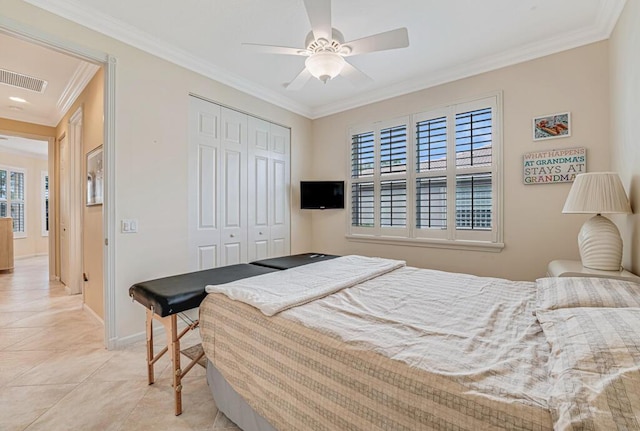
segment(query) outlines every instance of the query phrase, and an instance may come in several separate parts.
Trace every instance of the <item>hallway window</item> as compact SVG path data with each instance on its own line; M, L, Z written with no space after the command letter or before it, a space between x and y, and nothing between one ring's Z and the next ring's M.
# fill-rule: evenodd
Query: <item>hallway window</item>
M13 221L13 225L14 237L26 237L25 220L25 174L23 170L12 168L0 168L0 217L12 217Z

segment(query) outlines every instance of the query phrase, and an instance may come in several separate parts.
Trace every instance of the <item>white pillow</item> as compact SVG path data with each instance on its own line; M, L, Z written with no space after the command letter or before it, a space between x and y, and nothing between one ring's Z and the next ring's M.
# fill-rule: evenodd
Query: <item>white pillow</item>
M615 308L630 307L640 307L640 284L628 281L602 278L568 277L551 277L536 280L537 296L536 310L551 310L564 308L585 307L611 307Z

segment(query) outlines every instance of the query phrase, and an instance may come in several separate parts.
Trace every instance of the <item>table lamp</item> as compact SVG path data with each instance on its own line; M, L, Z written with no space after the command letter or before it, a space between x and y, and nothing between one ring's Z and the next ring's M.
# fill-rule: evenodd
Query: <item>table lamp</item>
M595 213L596 215L584 223L578 235L578 242L582 265L587 268L599 270L620 271L622 259L622 238L615 224L600 214L615 213L631 213L631 208L621 181L617 173L611 172L582 173L576 176L564 206L562 213Z

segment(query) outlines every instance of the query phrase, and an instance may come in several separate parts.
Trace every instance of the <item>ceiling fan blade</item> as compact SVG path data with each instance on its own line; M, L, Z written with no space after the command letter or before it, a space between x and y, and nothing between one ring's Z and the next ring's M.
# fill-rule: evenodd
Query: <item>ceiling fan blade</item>
M343 46L348 46L352 51L344 56L352 56L371 52L408 47L409 45L408 32L406 28L399 28L397 29L377 34L352 41L344 43Z
M331 8L331 0L304 0L305 7L310 21L313 34L316 40L323 38L330 42L332 39Z
M242 43L242 45L254 51L262 53L279 54L292 55L307 56L308 54L306 50L307 49L299 48L267 45L250 43Z
M373 79L366 74L355 67L348 62L346 62L340 74L342 76L346 78L354 84L357 85L363 85L373 81Z
M285 87L285 89L294 91L302 88L312 76L306 67L289 83Z

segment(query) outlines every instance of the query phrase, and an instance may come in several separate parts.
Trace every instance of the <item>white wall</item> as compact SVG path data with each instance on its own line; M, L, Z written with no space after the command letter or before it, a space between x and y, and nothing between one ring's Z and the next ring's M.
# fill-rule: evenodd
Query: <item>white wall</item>
M251 113L277 123L291 127L291 146L292 184L298 184L302 173L311 169L309 154L311 122L307 119L189 71L100 34L17 0L0 0L0 9L5 16L39 31L74 42L85 47L108 53L117 58L116 77L116 155L116 219L135 218L139 221L137 234L117 234L115 244L116 332L119 339L144 331L144 309L138 304L133 304L128 296L128 287L137 282L187 271L187 141L188 93L192 92L231 107ZM292 234L292 253L310 250L310 217L295 209L291 216ZM293 208L299 207L298 198L294 195L292 201Z
M620 215L612 217L620 229L624 244L623 265L636 273L640 273L640 75L640 25L640 0L627 0L625 8L622 13L609 43L610 47L611 122L612 168L619 173L628 194L635 214L631 215Z
M359 123L390 119L457 101L477 97L496 90L503 90L504 113L503 117L504 215L504 249L499 253L371 244L348 241L345 237L347 221L346 210L316 211L312 214L313 248L321 252L342 254L353 253L405 259L410 265L452 271L529 280L545 275L547 262L554 259L578 259L577 234L586 216L560 214L571 184L524 185L522 178L523 153L541 150L578 147L587 147L587 167L589 171L608 170L610 163L608 53L607 41L590 45L358 108L314 121L313 128L314 179L346 179L349 154L348 127ZM573 126L572 137L533 142L531 121L534 116L571 111Z

